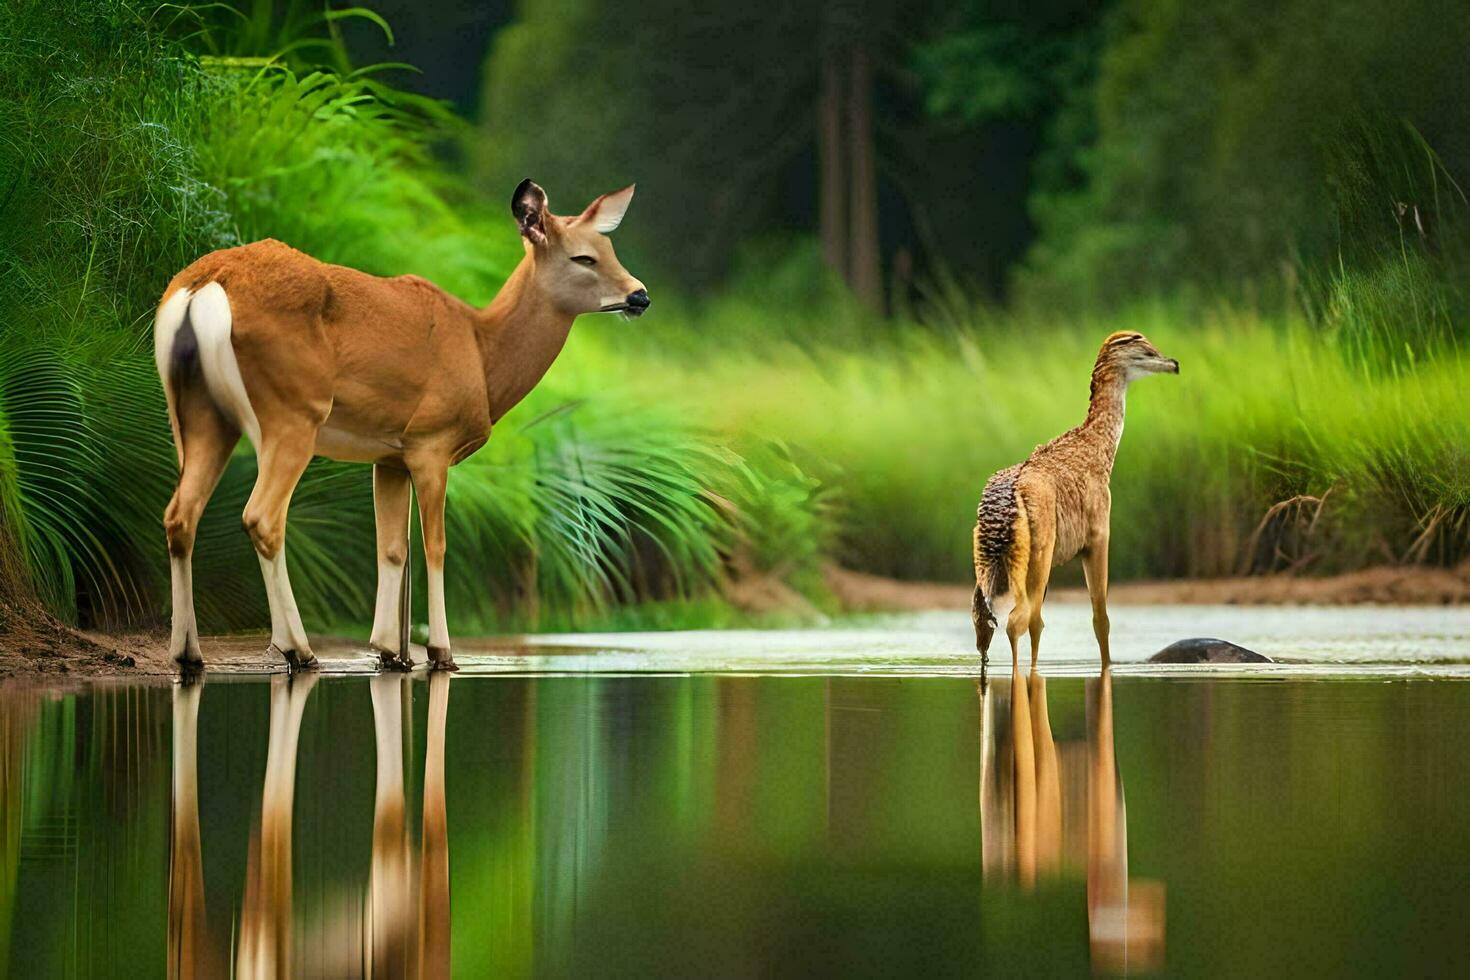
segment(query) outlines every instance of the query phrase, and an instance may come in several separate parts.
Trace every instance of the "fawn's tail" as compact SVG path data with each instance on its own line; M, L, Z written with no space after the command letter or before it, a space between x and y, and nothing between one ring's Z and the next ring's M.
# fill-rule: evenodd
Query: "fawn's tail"
M987 651L996 626L992 602L1011 591L1010 568L1015 560L1016 528L1020 510L1016 487L1020 464L995 473L986 483L977 511L977 521L973 536L973 554L976 576L976 585L972 603L972 614L977 636L977 648L983 655Z

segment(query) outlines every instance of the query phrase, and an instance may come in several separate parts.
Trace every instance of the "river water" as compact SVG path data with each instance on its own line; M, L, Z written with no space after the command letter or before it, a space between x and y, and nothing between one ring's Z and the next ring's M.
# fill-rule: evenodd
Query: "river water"
M461 675L207 676L203 684L98 685L78 690L0 689L0 958L14 976L496 976L689 976L1087 973L1465 975L1470 971L1470 666L1470 617L1458 610L1115 609L1115 669L1098 671L1084 609L1050 607L1039 675L1010 677L1004 655L980 688L965 618L940 613L815 631L546 638L537 644L461 644ZM1178 638L1213 633L1292 663L1223 669L1148 667L1145 655Z

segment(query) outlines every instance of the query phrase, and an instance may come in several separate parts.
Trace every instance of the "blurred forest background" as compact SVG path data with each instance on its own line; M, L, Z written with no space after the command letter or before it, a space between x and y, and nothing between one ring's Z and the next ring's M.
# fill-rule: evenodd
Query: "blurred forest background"
M1082 419L1095 348L1111 329L1139 328L1184 365L1182 376L1140 386L1114 477L1114 578L1185 577L1462 561L1470 551L1470 374L1461 351L1470 317L1465 181L1470 173L1470 6L1450 0L1216 0L724 4L390 0L361 7L285 0L163 5L144 0L9 0L0 16L0 616L13 623L47 613L84 626L147 627L167 618L167 565L160 519L176 469L151 351L151 312L171 274L207 250L272 236L321 258L382 274L419 273L476 304L488 302L521 254L506 199L522 176L535 177L560 213L636 179L640 188L616 247L656 300L646 319L583 318L553 373L450 480L450 586L455 630L717 624L833 609L822 572L831 563L889 576L964 582L975 502L986 476ZM371 485L366 469L316 461L292 505L290 555L299 602L312 625L359 629L372 607ZM244 444L206 514L194 563L206 633L265 623L264 594L238 518L255 472Z

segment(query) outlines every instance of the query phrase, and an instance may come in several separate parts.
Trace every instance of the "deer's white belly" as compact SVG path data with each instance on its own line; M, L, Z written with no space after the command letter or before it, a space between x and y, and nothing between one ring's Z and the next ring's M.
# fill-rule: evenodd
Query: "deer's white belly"
M402 453L403 445L400 439L384 438L358 433L333 426L329 423L318 429L314 454L337 460L359 462L375 462L387 457Z

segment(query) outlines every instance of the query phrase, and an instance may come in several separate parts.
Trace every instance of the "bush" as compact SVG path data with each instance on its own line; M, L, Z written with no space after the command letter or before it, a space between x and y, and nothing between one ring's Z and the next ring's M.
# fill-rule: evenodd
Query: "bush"
M0 251L0 523L18 546L32 586L55 612L81 623L147 623L162 617L168 592L160 515L172 491L176 463L149 343L152 307L175 271L210 249L271 236L325 259L381 273L419 272L473 302L487 302L522 253L511 222L498 208L488 212L436 163L431 144L454 137L459 125L442 107L358 76L254 60L195 58L126 0L55 5L22 0L0 11L0 128L13 137L1 142ZM449 513L457 626L579 622L616 604L715 595L731 555L777 547L756 537L748 509L781 510L796 529L802 500L763 501L766 489L789 490L790 464L772 470L717 447L704 431L590 373L560 372L501 423L487 448L451 474ZM316 461L293 498L289 540L292 580L302 612L311 622L358 626L371 609L375 563L370 474L366 468ZM242 445L222 479L199 530L194 562L200 618L206 630L258 626L267 620L262 586L238 518L254 479L254 460Z

